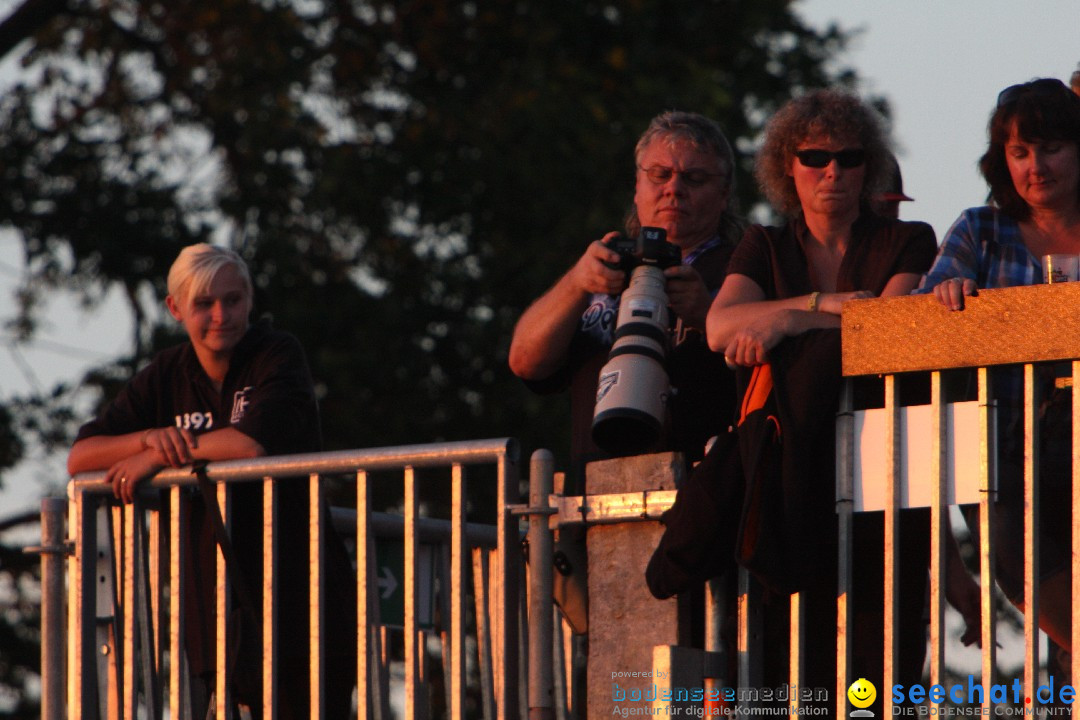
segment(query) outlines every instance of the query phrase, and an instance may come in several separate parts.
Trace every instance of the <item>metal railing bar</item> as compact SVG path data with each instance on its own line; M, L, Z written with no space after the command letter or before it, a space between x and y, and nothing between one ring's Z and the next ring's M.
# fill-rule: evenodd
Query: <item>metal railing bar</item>
M947 410L943 393L941 372L932 372L931 377L932 441L931 461L932 465L932 488L930 510L930 570L930 684L941 684L945 668L944 641L944 605L943 601L945 558L945 543L947 526L945 516L947 510L945 493L947 477Z
M164 709L162 700L163 686L162 680L164 653L166 643L165 630L166 616L162 613L161 598L161 591L164 586L162 575L164 564L163 558L167 557L168 534L162 531L162 514L158 509L149 513L148 524L149 597L151 624L151 646L154 651L152 669L157 682L155 699L159 714L152 717L158 718Z
M216 599L215 652L215 718L232 718L231 697L227 657L227 648L229 635L227 622L229 609L232 605L233 590L229 581L221 546L217 545L214 552L216 585L219 590L215 595ZM217 488L217 502L226 530L231 526L231 493L227 484L220 484Z
M519 533L517 518L511 516L508 507L519 500L519 478L516 442L497 458L497 506L498 550L491 551L496 557L494 599L495 612L493 657L496 671L495 681L497 708L500 720L513 720L519 716L525 689L518 684L518 673L526 670L520 666L518 654L526 640L518 631L519 599L518 589L522 579L519 574L521 569ZM514 698L514 689L520 690Z
M118 660L122 671L120 693L123 720L135 720L137 709L137 682L136 671L138 662L137 641L137 586L140 580L137 572L138 564L137 559L138 547L141 543L140 524L136 520L136 504L132 503L123 506L120 513L120 532L122 539L118 555L122 571L117 575L122 578L120 614L114 619L114 625L118 623L121 629L121 642L117 644L122 650Z
M1072 494L1071 532L1072 544L1071 599L1080 598L1080 402L1076 402L1075 394L1072 406L1072 435L1071 472ZM1073 650L1070 654L1071 666L1069 670L1071 678L1080 678L1080 623L1080 618L1074 610L1071 626L1071 646ZM1071 365L1073 388L1080 388L1080 361L1074 361ZM1073 714L1080 714L1080 696L1076 696L1071 706Z
M1038 589L1039 567L1039 534L1036 530L1039 504L1038 472L1039 458L1039 433L1037 410L1040 402L1038 385L1034 365L1029 363L1024 366L1024 553L1025 560L1024 581L1024 690L1026 697L1033 698L1038 684L1040 631L1039 626L1039 596Z
M450 718L465 718L465 695L466 685L465 668L466 650L465 646L466 628L466 595L465 591L466 573L467 532L465 520L466 510L466 474L461 464L454 464L452 471L452 498L450 544L450 631L451 635L449 659L450 668L449 697Z
M366 472L362 470L356 473L356 508L353 521L356 537L357 586L357 686L358 720L367 720L372 716L375 694L370 684L372 673L368 663L373 659L371 634L368 629L375 624L371 615L373 588L371 569L374 565L370 533L371 486ZM332 513L336 526L337 513Z
M416 568L418 560L418 534L416 522L419 512L419 492L414 470L411 466L405 466L404 471L404 508L405 520L404 567L404 587L405 685L405 720L413 720L417 718L420 689L420 662L423 649L419 644L419 629L415 613L418 607L419 577Z
M183 568L186 546L184 539L184 532L190 525L188 519L190 513L189 500L178 486L170 489L169 550L169 703L175 717L182 718L190 717L190 699L185 691L182 671L184 664L181 659L185 624L182 600L187 580Z
M895 682L898 665L898 648L896 626L898 611L899 581L896 562L900 548L899 525L901 478L901 455L900 446L901 432L900 405L897 395L897 380L895 375L885 375L886 461L886 481L884 521L884 642L883 684L885 688L891 688ZM893 701L891 692L883 693L883 715L892 716Z
M269 477L264 480L262 498L262 538L263 556L261 608L263 657L262 662L262 689L263 720L276 720L278 712L279 636L279 583L275 567L280 548L280 541L276 532L280 504L275 482Z
M125 613L133 615L137 631L136 643L138 658L137 668L141 670L144 702L148 717L154 720L160 719L161 705L157 671L157 647L154 635L153 591L148 552L153 541L143 522L142 508L133 503L130 521L133 546L129 561L134 567L135 586L133 596L135 607ZM130 696L137 704L138 694L135 685L136 675L133 669ZM132 657L128 665L136 665L136 657ZM136 718L134 713L129 717Z
M326 705L326 685L325 680L326 656L324 627L326 618L324 592L324 543L322 539L323 521L321 515L322 479L318 473L312 472L309 476L308 501L309 599L308 619L309 623L309 707L312 718L320 720L325 717Z
M803 688L804 684L806 661L805 622L806 618L804 601L804 595L801 591L790 594L789 623L790 636L789 643L789 683L792 687ZM792 693L789 702L789 715L798 716L801 705L801 693Z
M760 603L762 596L761 588L745 568L739 567L738 572L738 585L737 614L738 618L737 661L738 687L762 687L762 651L763 645ZM750 701L740 696L738 700L738 707L741 712L750 707Z
M996 663L996 625L994 599L995 574L992 535L994 525L993 506L996 501L997 479L997 419L992 397L992 377L986 366L977 370L980 413L981 495L979 514L979 533L981 628L981 672L983 687L988 687L993 683ZM987 693L983 700L981 707L983 714L989 715L993 704Z
M309 475L353 474L360 469L369 471L388 470L399 470L406 465L415 468L450 466L456 463L468 465L499 461L503 459L516 460L518 452L518 442L512 438L454 442L434 445L416 445L360 450L349 450L264 457L252 459L219 461L207 465L206 472L211 481L262 481L266 476L281 477L305 477ZM162 471L152 479L140 483L139 489L194 485L197 481L187 468L170 469ZM73 478L74 483L81 492L112 493L112 486L104 481L105 472L81 473Z
M836 507L838 519L837 628L837 678L835 690L836 704L836 717L844 717L847 711L846 693L850 676L851 650L849 631L851 621L852 557L854 482L854 443L853 380L847 379L842 383L837 416L836 446L837 470L837 490Z
M97 660L95 652L96 626L96 597L97 535L96 508L91 498L73 492L69 497L70 536L72 540L83 538L85 542L76 545L75 553L70 562L71 585L74 589L68 620L69 636L75 641L70 654L71 662L70 672L69 709L77 717L85 717L96 710L96 670Z
M472 552L474 595L480 688L481 702L484 720L495 720L495 698L493 664L491 644L492 640L489 609L489 574L488 551L482 548L474 548Z

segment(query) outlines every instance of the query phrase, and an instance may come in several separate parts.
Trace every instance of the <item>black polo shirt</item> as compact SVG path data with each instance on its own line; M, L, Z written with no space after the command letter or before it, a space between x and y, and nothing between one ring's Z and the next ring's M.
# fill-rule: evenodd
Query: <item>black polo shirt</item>
M320 451L321 433L318 410L311 377L302 348L292 335L271 328L264 323L251 326L235 349L221 391L216 391L201 365L190 342L161 351L129 383L99 418L84 425L78 433L77 440L99 435L119 435L146 429L174 425L188 428L196 435L230 426L254 439L271 455Z

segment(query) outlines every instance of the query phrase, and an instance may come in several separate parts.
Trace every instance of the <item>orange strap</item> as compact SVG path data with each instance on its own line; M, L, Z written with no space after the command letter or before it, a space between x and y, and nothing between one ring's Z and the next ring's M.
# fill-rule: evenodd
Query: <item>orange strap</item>
M763 407L773 387L771 364L762 364L754 367L748 387L744 395L738 424L741 425L749 414Z

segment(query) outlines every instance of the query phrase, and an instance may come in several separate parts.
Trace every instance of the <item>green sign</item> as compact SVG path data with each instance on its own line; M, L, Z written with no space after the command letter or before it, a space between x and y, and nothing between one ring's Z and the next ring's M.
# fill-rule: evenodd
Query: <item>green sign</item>
M375 538L375 589L378 595L381 625L404 627L405 614L404 567L404 541L400 539ZM435 554L433 546L419 543L417 555L418 591L416 602L417 623L420 628L429 629L433 627L434 605L433 579L435 572L434 560Z

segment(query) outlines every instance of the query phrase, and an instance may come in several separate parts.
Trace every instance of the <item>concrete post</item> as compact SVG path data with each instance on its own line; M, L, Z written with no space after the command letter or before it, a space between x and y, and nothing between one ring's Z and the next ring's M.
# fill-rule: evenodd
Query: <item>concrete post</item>
M666 685L666 678L657 678L653 661L653 648L657 645L676 645L681 643L678 604L676 598L660 601L652 597L645 583L645 568L664 530L659 521L636 521L589 527L587 532L589 615L588 690L588 718L611 717L616 708L626 708L631 702L617 700L621 691L626 699L635 696L643 699L632 704L642 708L652 704L644 700L652 686ZM676 489L683 479L685 468L681 453L661 453L590 463L586 469L586 493L590 495Z

